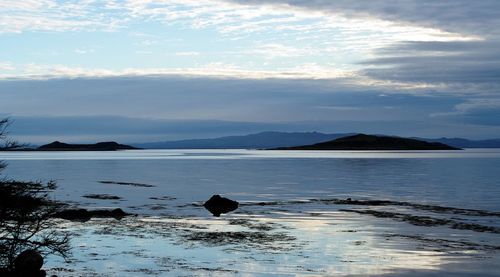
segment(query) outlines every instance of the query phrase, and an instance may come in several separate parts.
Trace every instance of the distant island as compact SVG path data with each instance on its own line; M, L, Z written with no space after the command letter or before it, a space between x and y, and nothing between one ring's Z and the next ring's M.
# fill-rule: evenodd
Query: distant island
M271 150L461 150L461 149L437 142L430 142L414 139L389 136L368 135L364 134L357 134L319 143L308 145L289 147L283 147L268 149Z
M120 144L116 142L100 142L93 144L71 144L63 143L58 141L54 141L54 142L44 145L34 149L29 149L36 151L110 151L123 150L127 150L140 149L135 147L127 145Z

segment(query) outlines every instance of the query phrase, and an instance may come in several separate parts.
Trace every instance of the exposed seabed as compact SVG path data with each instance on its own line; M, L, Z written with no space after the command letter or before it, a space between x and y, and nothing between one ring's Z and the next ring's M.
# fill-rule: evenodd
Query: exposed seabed
M141 215L120 220L110 219L96 219L83 223L58 221L61 227L73 233L73 255L68 264L56 257L50 257L45 267L49 274L65 276L237 276L351 276L355 275L388 276L396 275L427 276L431 275L440 276L495 276L500 270L500 236L499 215L493 212L424 205L402 202L323 199L296 200L273 202L243 202L237 211L217 218L206 215L199 202L169 207L168 200L153 199L158 202L149 208L165 211L162 215L152 216ZM174 214L185 214L179 217Z

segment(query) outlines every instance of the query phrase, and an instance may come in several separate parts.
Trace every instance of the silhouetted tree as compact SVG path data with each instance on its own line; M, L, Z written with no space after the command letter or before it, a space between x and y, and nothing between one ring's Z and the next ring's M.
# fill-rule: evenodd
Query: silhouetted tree
M63 205L51 199L49 193L57 187L53 181L47 183L37 182L28 182L12 180L4 177L1 174L6 164L0 161L0 267L12 270L15 258L18 254L27 249L33 249L44 255L51 254L56 254L66 258L69 252L69 235L58 230L55 226L52 218L53 214L59 211ZM1 148L10 150L20 147L21 144L8 139L6 129L10 122L7 118L0 120L0 136Z
M25 144L21 144L16 141L9 138L8 135L8 130L7 130L10 125L12 121L8 118L3 118L5 119L0 119L0 150L9 150L18 149L26 146Z

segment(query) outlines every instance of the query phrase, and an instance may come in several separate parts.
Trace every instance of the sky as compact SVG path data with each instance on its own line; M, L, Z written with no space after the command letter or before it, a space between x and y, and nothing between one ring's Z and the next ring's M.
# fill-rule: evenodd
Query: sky
M473 1L467 0L358 0L179 0L159 1L137 0L109 1L1 0L0 5L0 117L9 117L14 121L9 132L14 138L33 143L45 143L56 139L72 142L90 142L100 140L116 140L127 143L224 136L267 131L318 131L332 133L356 132L423 137L463 137L475 139L500 137L500 1L492 0Z

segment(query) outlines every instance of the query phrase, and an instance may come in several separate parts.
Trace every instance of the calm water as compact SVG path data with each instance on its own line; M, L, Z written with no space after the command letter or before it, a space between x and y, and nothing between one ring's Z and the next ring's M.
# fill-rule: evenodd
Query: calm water
M206 201L212 194L222 194L241 200L261 200L330 197L356 197L410 201L500 211L500 149L475 149L463 151L414 151L408 152L386 151L367 151L357 152L339 151L331 152L297 151L207 150L149 150L114 152L0 152L0 159L9 162L4 174L12 178L27 179L57 180L60 189L56 197L66 200L84 201L89 204L102 202L80 198L87 193L112 193L125 199L126 204L138 204L153 196L163 195L177 198L178 202ZM106 185L96 182L100 180L144 183L156 186L148 189L124 186Z
M225 150L150 150L111 152L0 152L0 158L9 164L3 174L11 178L29 180L56 180L59 186L54 197L88 207L120 207L127 211L137 213L140 217L121 220L93 220L84 224L66 223L60 226L77 234L73 239L74 256L71 265L55 257L49 257L46 269L61 276L305 276L381 275L386 276L497 276L500 271L500 235L496 233L454 228L452 223L441 226L420 226L404 221L359 214L351 210L396 212L418 216L425 216L484 226L500 227L499 217L446 213L395 206L374 207L326 204L319 202L296 204L291 200L332 198L379 199L493 211L500 212L500 149L476 149L463 151L374 151L348 152ZM230 214L215 218L202 208L192 204L207 200L213 194L220 194L247 204ZM237 234L249 232L237 239L223 242L197 238L201 234ZM122 200L98 200L81 197L90 193L117 195ZM103 184L98 181L129 182L151 185L155 187ZM281 200L282 204L271 206L252 206L251 202ZM249 234L258 234L258 239L253 239Z

